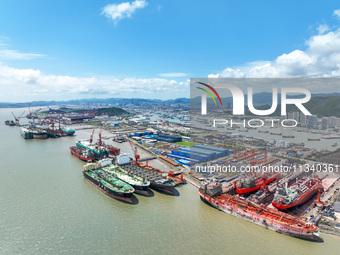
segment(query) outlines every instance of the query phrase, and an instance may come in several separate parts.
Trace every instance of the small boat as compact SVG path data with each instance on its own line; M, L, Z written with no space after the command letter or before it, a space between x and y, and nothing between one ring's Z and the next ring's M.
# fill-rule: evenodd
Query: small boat
M281 137L286 138L295 138L295 136L293 135L284 135Z
M316 139L312 138L309 138L306 140L311 141L320 141L321 139L314 138Z
M5 125L11 126L15 126L15 122L12 120L6 120L5 123Z
M264 131L258 130L259 133L269 133L269 131Z

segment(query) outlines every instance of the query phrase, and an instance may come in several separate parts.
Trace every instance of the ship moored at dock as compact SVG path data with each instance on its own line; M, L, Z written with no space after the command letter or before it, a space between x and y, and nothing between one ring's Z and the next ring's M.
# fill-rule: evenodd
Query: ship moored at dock
M150 182L150 188L154 189L159 190L168 194L173 195L175 194L175 189L174 189L176 185L175 181L169 178L168 178L166 174L163 175L156 171L150 170L147 169L131 163L129 156L125 153L123 153L118 156L117 157L117 164L124 170L129 172L142 178L148 179Z
M27 128L24 127L19 130L21 131L19 131L21 136L25 139L33 139L33 135L31 131Z
M145 178L140 177L132 173L127 171L120 167L116 165L112 164L112 159L108 158L106 158L97 162L97 168L102 170L119 179L130 185L135 189L135 193L136 193L148 196L149 195L149 191L150 181Z
M275 193L273 202L272 203L273 206L281 210L283 210L303 204L309 200L317 193L318 189L322 189L321 181L317 178L305 177L298 180L294 183L288 187L287 183L283 186L278 187Z
M132 203L131 196L135 190L132 186L116 178L106 172L96 168L96 164L93 163L83 166L82 171L85 178L87 180L107 195L116 199Z
M314 241L318 240L318 229L315 225L285 213L264 206L260 206L252 202L233 196L226 194L222 194L222 187L220 183L216 182L204 181L201 185L199 192L201 199L205 202L222 211L247 221L277 232L283 234L298 238Z

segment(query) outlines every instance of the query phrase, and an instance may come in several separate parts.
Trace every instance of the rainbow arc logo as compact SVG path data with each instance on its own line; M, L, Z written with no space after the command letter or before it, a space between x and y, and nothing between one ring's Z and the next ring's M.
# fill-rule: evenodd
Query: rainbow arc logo
M215 89L211 86L205 83L201 82L197 82L197 83L202 85L210 89L217 97L222 107L222 101L219 95ZM206 115L206 107L207 104L206 99L206 95L204 94L202 94L202 102L201 100L202 106L202 114ZM208 90L204 88L198 87L197 88L207 93L213 100L215 104L216 107L217 105L216 101L212 93Z

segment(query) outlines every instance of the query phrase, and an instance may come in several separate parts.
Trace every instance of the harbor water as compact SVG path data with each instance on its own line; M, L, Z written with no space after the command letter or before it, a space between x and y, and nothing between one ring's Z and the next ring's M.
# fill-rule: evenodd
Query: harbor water
M0 109L0 132L1 142L0 153L1 157L0 166L0 254L8 255L15 254L149 254L320 254L339 254L340 246L340 237L321 234L323 242L315 243L282 235L221 212L201 202L196 188L188 184L178 188L179 196L170 196L153 191L153 197L136 196L138 202L133 205L123 203L105 195L84 179L81 170L83 163L70 155L69 149L82 135L80 131L77 136L43 140L25 140L20 136L18 127L4 126L4 120L12 119L11 110L18 116L22 109Z

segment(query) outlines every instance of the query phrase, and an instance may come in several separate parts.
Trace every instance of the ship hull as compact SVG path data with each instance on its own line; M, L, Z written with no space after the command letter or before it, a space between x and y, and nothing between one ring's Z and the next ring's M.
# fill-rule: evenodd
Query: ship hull
M135 189L135 193L142 195L148 196L149 195L149 191L148 186L142 186L129 184Z
M36 139L47 139L48 137L47 133L45 134L33 134L33 138Z
M106 189L105 191L105 187L99 182L85 173L84 171L83 174L86 180L88 181L97 188L107 195L113 198L131 203L132 203L132 198L131 200L132 193L121 193L113 191L109 189Z
M151 182L150 184L150 188L157 190L159 190L168 194L173 195L175 194L175 192L172 186L168 186L164 185Z
M66 135L69 136L73 136L75 132L75 130L71 130L63 129L62 127L61 131Z
M317 192L317 188L313 189L311 189L310 192L309 192L302 197L298 200L296 202L285 205L278 203L273 202L272 205L276 208L280 209L281 210L285 210L293 207L298 206L305 203L313 197Z
M298 229L293 226L286 225L282 222L272 220L255 213L250 212L245 210L241 207L234 204L223 203L218 200L206 195L199 191L200 196L202 201L226 213L247 221L258 225L279 233L298 238L313 241L317 241L318 239L317 231L312 231L304 229Z
M33 139L33 135L31 133L27 132L25 132L21 131L20 134L24 139Z
M236 192L239 194L243 194L250 193L257 191L262 187L263 183L261 183L253 187L248 189L242 188L236 188ZM279 177L277 176L270 178L266 180L265 181L265 185L267 185L271 183L277 179Z
M85 157L81 155L80 155L74 151L72 150L70 150L70 153L74 156L81 160L86 162L90 160L94 160L94 158L91 158Z

